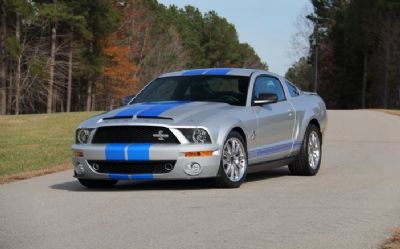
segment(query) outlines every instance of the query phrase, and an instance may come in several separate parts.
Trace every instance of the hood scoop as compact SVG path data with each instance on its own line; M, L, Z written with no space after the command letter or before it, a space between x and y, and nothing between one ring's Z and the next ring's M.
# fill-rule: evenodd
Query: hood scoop
M157 119L168 120L172 120L174 119L169 117L155 116L145 116L141 115L143 116L137 116L137 119Z
M102 119L104 120L108 120L123 119L131 119L134 117L132 116L114 116L112 117L106 117Z

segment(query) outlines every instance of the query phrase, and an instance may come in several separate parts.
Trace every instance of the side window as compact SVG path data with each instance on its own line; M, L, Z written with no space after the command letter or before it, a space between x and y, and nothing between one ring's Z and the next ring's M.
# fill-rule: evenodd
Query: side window
M257 78L254 84L253 97L254 98L258 98L260 93L273 93L277 95L278 97L278 101L282 101L285 100L285 95L281 84L279 80L275 78L267 76L262 76Z
M287 86L289 91L289 93L291 97L296 97L300 95L298 88L294 86L291 82L287 81L286 82Z

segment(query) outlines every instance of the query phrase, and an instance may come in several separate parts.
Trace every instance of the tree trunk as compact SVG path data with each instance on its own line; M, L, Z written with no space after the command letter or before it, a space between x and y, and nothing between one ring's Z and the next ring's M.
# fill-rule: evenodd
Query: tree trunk
M69 53L68 69L68 73L67 92L67 110L65 111L70 112L71 110L71 103L72 85L72 72L73 54L73 29L71 32L70 50Z
M113 100L112 96L110 96L110 104L109 109L110 111L113 110L114 106L114 98Z
M90 111L91 110L92 96L92 82L90 79L88 82L87 95L86 110L86 111Z
M56 25L55 23L51 30L52 35L51 38L51 55L50 59L49 76L50 76L49 80L47 104L47 113L51 113L52 111L53 99L53 95L54 75L55 60L56 40Z
M397 73L398 79L397 77L398 85L398 95L397 104L398 102L397 106L398 110L400 107L400 63L398 63L397 68Z
M362 109L365 109L366 107L366 88L368 76L368 53L365 49L364 54L363 71L362 91L362 101L361 99L362 105Z
M384 93L383 104L385 109L389 108L388 107L388 79L389 65L390 55L390 51L388 46L386 46L385 49L384 66L384 76L383 80L384 82Z
M57 88L54 88L53 86L53 90L52 97L53 95L52 104L52 111L50 111L54 113L57 112L57 104L58 92Z
M0 115L5 115L6 113L7 106L6 105L6 98L7 100L6 91L6 77L7 79L6 70L6 66L5 45L5 38L7 33L6 24L6 14L5 5L6 4L2 3L1 10L1 20L0 41L0 92L0 100L1 98L0 107Z
M20 91L21 71L21 54L18 55L16 70L15 81L15 114L18 115L20 111ZM20 16L17 12L16 17L16 39L19 44L20 44Z
M91 106L90 111L92 111L96 110L96 84L94 81L92 84L91 99Z
M10 69L9 74L9 86L8 93L7 104L8 110L7 114L12 114L12 110L13 108L12 104L13 88L12 81L13 83L13 74Z

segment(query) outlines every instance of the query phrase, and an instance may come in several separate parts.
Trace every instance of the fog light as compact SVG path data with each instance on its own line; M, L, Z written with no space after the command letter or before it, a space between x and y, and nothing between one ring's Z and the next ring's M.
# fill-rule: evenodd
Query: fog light
M83 175L85 173L85 169L83 165L81 163L77 163L77 165L75 167L75 172L79 175Z
M184 167L184 172L189 175L191 176L195 176L199 175L202 171L202 167L199 163L193 162L192 162L188 164Z
M98 171L100 168L99 164L95 163L93 163L92 166L95 171Z

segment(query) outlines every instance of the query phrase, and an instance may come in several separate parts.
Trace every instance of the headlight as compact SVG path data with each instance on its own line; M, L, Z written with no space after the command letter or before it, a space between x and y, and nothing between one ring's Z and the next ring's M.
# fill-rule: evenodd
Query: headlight
M189 142L198 144L211 143L211 141L210 137L208 133L205 129L200 128L188 129L184 128L186 129L179 129L182 133L189 141Z
M79 144L84 144L88 143L88 142L90 135L92 129L78 129L76 132L76 143Z

